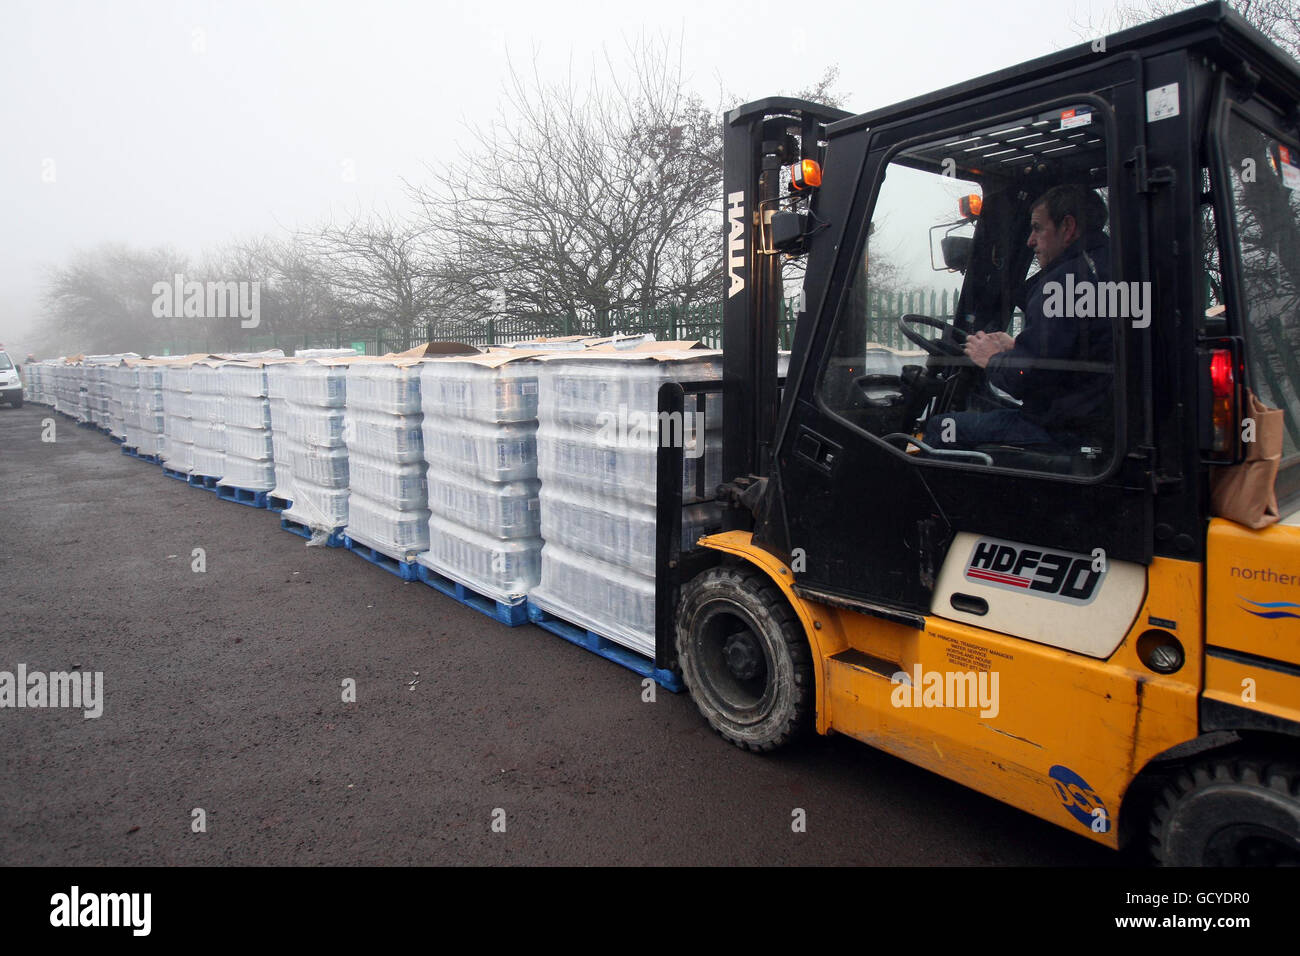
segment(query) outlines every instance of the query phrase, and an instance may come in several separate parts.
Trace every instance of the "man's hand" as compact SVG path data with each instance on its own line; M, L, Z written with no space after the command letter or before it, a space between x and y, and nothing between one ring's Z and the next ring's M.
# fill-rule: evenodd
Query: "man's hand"
M967 338L964 348L965 354L980 368L986 368L990 359L998 353L1011 350L1015 347L1015 339L1005 332L986 333L981 331Z

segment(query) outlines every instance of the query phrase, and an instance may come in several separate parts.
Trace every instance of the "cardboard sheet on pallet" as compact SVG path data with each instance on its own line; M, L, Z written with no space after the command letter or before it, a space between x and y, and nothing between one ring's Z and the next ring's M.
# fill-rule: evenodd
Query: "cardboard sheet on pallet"
M142 358L126 360L125 364L129 367L164 367L169 363L163 358L150 356Z
M414 358L418 359L431 358L447 355L469 355L478 354L480 350L473 346L457 342L441 341L427 343L399 353L389 353L383 357Z
M203 361L219 359L219 357L210 353L191 353L183 355L151 356L137 360L138 364L144 364L160 366L174 366L191 365Z
M653 340L653 336L646 334L588 335L582 334L550 337L544 336L517 342L502 343L490 348L512 350L517 349L543 351L573 351L608 345L622 344L627 345Z
M543 353L537 356L540 361L549 362L569 361L624 362L676 362L698 360L722 355L721 350L708 348L704 343L694 340L657 341L642 341L630 346L607 343L584 349L580 351Z
M495 350L534 350L538 351L571 350L577 348L584 348L593 341L593 337L586 335L569 335L567 336L541 336L531 339L518 342L502 343L488 347Z
M560 354L546 351L490 347L488 351L482 352L477 350L473 353L440 355L426 359L426 361L440 364L445 363L464 363L487 368L498 368L511 363L539 357L545 355Z
M325 365L379 364L407 366L426 360L447 357L472 357L481 353L476 347L456 342L430 342L402 352L389 352L382 355L364 355L358 354L331 356L295 356L284 361L297 362L312 362Z
M242 352L216 353L215 357L225 360L247 361L253 362L281 358L285 358L284 350L277 348L255 352Z

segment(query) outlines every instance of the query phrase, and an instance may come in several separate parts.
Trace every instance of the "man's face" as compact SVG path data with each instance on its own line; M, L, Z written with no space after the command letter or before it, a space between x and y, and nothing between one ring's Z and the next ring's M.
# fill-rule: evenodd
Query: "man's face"
M1026 244L1034 250L1040 269L1046 269L1077 237L1076 223L1074 217L1069 215L1064 216L1059 226L1051 220L1046 204L1040 204L1031 211L1031 230Z

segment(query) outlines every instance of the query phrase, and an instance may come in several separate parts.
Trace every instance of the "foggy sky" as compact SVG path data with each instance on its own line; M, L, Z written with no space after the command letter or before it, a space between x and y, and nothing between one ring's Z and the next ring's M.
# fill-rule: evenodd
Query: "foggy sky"
M1101 19L1108 2L1000 0L984 12L959 2L683 2L679 0L637 4L550 2L265 2L0 0L0 222L0 343L22 354L40 317L43 270L108 239L139 246L167 245L195 256L227 240L310 226L375 208L399 213L409 208L402 180L423 181L426 167L475 149L469 127L490 121L501 106L508 60L548 78L586 76L606 53L616 58L641 34L679 39L691 85L711 103L728 94L747 100L808 86L830 65L838 65L849 110L866 111L1081 42L1080 23Z

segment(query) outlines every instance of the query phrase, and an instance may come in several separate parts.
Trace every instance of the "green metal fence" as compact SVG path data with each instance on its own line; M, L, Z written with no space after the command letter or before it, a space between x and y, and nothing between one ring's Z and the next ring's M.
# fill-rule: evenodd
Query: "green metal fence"
M201 336L174 339L149 350L154 354L180 354L204 352L283 350L286 355L306 349L351 347L363 354L373 355L404 351L429 341L452 340L481 347L525 341L541 336L592 335L591 325L570 316L488 320L471 328L450 331L436 322L404 328L341 329L227 337ZM722 301L679 306L671 305L648 310L611 313L607 324L610 334L652 334L659 340L698 340L713 348L723 346ZM868 296L867 316L872 342L894 348L913 349L897 328L897 317L911 312L949 319L955 305L955 294L947 290L916 290L908 292L875 293ZM798 310L798 297L785 299L778 325L780 349L791 349Z

